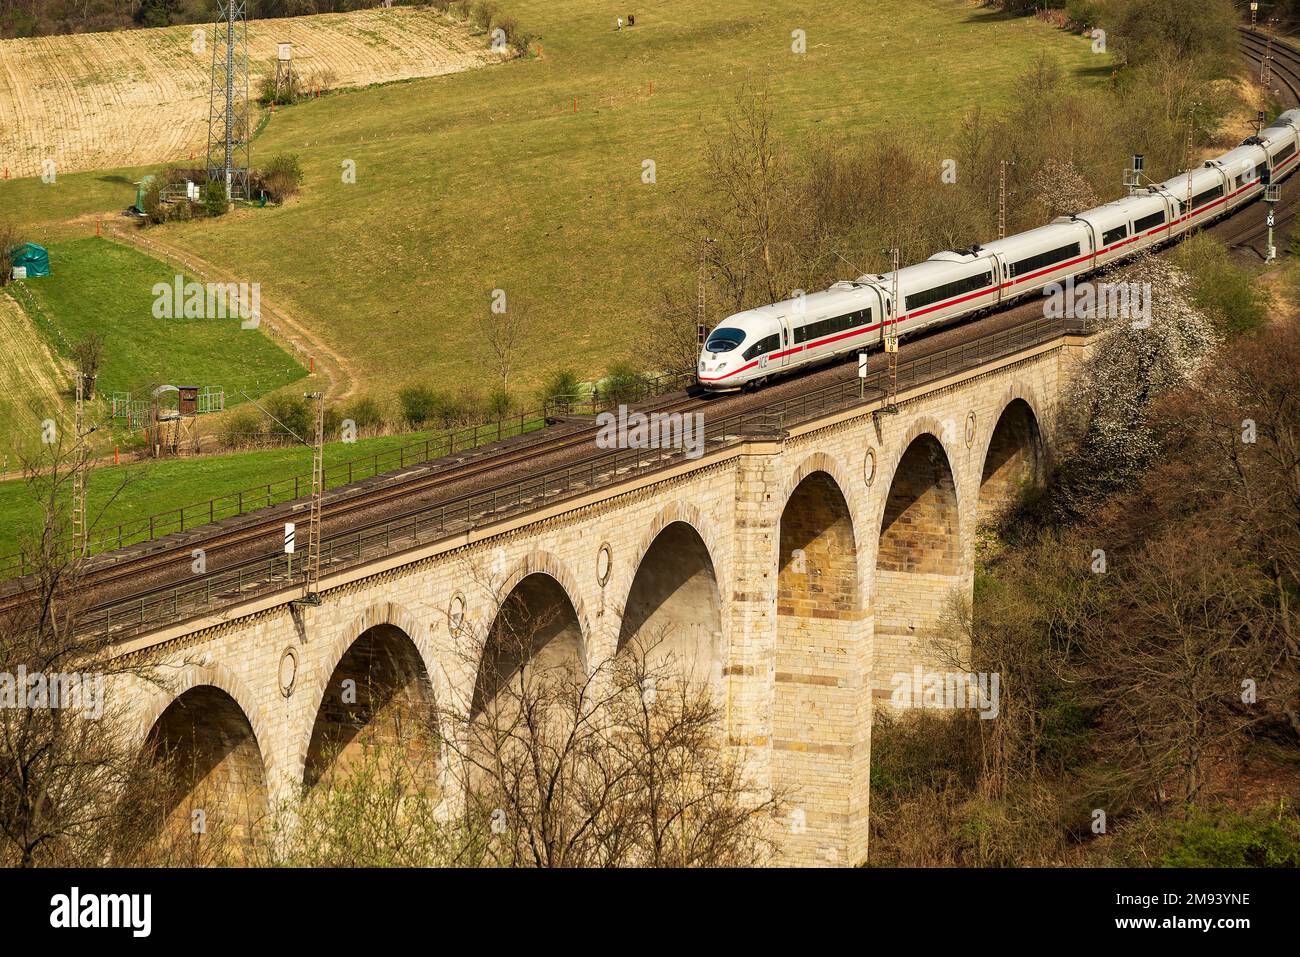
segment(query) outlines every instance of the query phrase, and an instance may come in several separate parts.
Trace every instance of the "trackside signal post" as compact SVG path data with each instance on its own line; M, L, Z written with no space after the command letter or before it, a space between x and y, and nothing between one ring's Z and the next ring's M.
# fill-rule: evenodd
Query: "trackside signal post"
M321 554L322 514L324 484L323 465L323 444L324 392L316 392L303 395L316 402L312 476L312 492L307 549L307 559L306 578L303 597L295 602L301 604L319 605L321 601L318 591Z
M310 443L291 429L253 399L245 392L241 392L245 398L283 428L285 432L313 450L312 469L312 489L307 548L307 563L304 596L292 600L291 604L320 605L320 599L317 589L319 580L324 481L323 465L324 392L304 393L302 397L316 401L314 441ZM285 554L289 556L289 573L292 578L292 555L295 551L296 531L293 523L285 523Z
M899 284L898 275L900 267L900 251L896 246L891 253L892 267L891 316L887 317L886 332L883 340L888 366L888 392L885 405L882 411L892 414L897 413L897 365L899 345L897 331L897 324L900 317L901 305L899 301Z
M706 237L700 242L698 267L697 288L697 334L698 342L701 347L705 344L707 332L706 313L706 287L707 281L706 254L707 246L715 240Z
M1267 222L1268 236L1265 262L1270 262L1277 258L1274 236L1275 218L1275 208L1280 199L1281 184L1270 183L1266 185L1263 199L1268 205Z

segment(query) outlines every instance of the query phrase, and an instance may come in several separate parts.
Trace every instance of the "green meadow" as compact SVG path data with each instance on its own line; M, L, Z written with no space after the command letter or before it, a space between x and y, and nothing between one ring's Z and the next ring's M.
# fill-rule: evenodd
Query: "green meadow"
M113 392L132 392L143 398L148 387L164 384L224 387L229 405L242 401L242 391L257 397L303 377L307 371L258 329L243 329L238 318L160 318L155 315L155 286L160 283L174 289L176 270L154 258L117 242L94 237L53 243L49 248L52 275L28 281L25 286L38 305L38 325L49 327L51 345L60 352L90 333L104 336L104 349L96 389L105 396Z
M264 298L289 309L349 362L367 392L390 394L406 383L478 382L487 353L477 328L495 288L526 308L535 323L518 384L532 387L547 369L567 364L587 379L624 354L675 267L665 230L677 197L689 195L701 167L703 142L719 124L743 84L770 89L781 135L792 146L811 134L887 135L904 126L946 130L975 105L994 110L1016 98L1018 78L1043 51L1058 58L1067 77L1097 83L1109 68L1085 40L1032 18L1010 18L962 0L880 0L854 8L783 1L720 4L711 0L656 0L636 10L636 27L613 30L614 12L585 0L510 0L504 7L537 35L541 55L464 73L342 92L276 112L254 145L254 162L285 151L299 154L307 175L302 194L282 208L249 211L221 221L168 225L155 234L262 286ZM140 170L64 174L53 187L30 181L0 184L0 202L28 207L23 218L33 223L119 210L130 203ZM655 162L656 183L642 183L643 161ZM793 53L794 31L802 31L807 52ZM348 163L355 164L355 184L343 181Z
M496 289L504 290L511 308L526 307L533 323L512 381L522 397L547 371L567 365L588 380L630 352L664 285L684 280L668 232L675 207L690 197L702 170L704 146L743 87L769 90L781 139L797 153L801 138L887 136L905 128L922 128L943 139L974 106L993 111L1016 100L1020 77L1041 53L1055 57L1069 83L1104 83L1111 62L1093 54L1088 41L1033 18L1011 18L963 0L879 0L853 8L778 0L724 4L711 0L650 0L635 11L637 26L614 31L614 12L586 0L503 0L502 6L537 36L535 55L464 73L343 91L276 111L253 144L254 164L280 153L296 153L306 173L301 193L281 208L243 209L219 220L157 226L149 234L260 285L263 301L288 310L347 362L362 391L382 399L413 382L448 391L492 387L482 327ZM231 322L179 329L153 320L146 307L153 281L171 268L93 235L96 218L116 215L135 199L132 184L148 169L63 173L52 186L34 179L0 182L0 217L23 223L25 238L53 242L52 257L66 271L40 294L69 332L112 329L116 341L100 382L105 390L151 381L222 385L231 397L292 382L303 371L270 341ZM115 500L106 517L112 523L302 471L295 450L153 464ZM11 488L0 488L0 527L29 520ZM98 470L95 487L117 487L119 469ZM641 180L646 159L654 162L655 183Z

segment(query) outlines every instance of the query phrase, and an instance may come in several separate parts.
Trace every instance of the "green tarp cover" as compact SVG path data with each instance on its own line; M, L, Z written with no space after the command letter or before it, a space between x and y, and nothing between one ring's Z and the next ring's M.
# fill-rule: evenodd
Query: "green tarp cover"
M42 247L32 243L24 243L11 251L12 266L17 267L25 267L27 278L48 276L50 272L48 252Z

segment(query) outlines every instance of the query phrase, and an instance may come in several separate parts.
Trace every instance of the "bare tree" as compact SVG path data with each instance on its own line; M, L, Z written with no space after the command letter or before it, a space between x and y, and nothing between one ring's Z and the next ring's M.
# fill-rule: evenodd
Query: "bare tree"
M533 328L533 322L528 304L516 298L502 299L502 307L499 312L492 309L480 315L477 325L480 338L484 345L501 390L508 393L512 373Z
M678 663L657 653L665 635L636 636L615 659L589 665L553 646L565 642L561 608L527 608L511 596L502 600L491 633L467 639L465 664L479 676L471 701L444 704L454 773L464 799L464 832L488 831L487 855L494 863L511 866L744 866L765 862L773 854L772 820L782 802L781 795L760 796L722 740L720 707L710 691L682 679Z
M159 782L154 769L137 754L124 708L107 694L116 681L130 677L144 681L160 681L153 669L112 658L110 635L83 629L83 562L78 552L68 548L68 499L77 471L87 468L79 448L60 440L45 446L43 454L25 461L28 486L44 514L40 528L23 542L28 564L34 570L4 599L0 613L0 710L0 860L10 865L96 865L145 844L142 812Z

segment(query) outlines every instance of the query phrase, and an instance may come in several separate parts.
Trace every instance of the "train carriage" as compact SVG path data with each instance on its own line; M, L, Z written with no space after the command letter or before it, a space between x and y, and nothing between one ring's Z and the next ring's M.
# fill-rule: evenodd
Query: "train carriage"
M1080 213L1069 219L1084 224L1089 230L1090 247L1095 251L1090 267L1099 267L1131 254L1139 235L1134 226L1134 220L1140 217L1134 215L1134 205L1128 197Z
M1229 212L1253 200L1263 191L1266 175L1268 158L1265 149L1260 145L1248 141L1241 146L1208 162L1207 165L1215 167L1222 171L1228 181L1228 194L1224 212Z
M1052 224L988 243L984 248L994 255L1002 264L1002 283L1005 299L1010 300L1034 293L1046 286L1088 269L1095 251L1090 227L1073 218L1063 217Z
M890 322L899 337L971 316L1002 303L1027 296L1070 277L1077 277L1199 228L1262 195L1265 184L1279 182L1300 165L1300 109L1283 112L1267 127L1235 149L1160 183L1136 189L1131 195L1026 232L962 250L947 250L892 274L863 275L854 281L837 282L827 290L738 313L724 320L705 340L698 367L698 380L706 389L727 390L761 384L774 375L862 350L881 341ZM896 277L901 305L895 318L892 299Z
M1281 114L1256 137L1267 154L1272 181L1278 181L1295 169L1300 155L1297 151L1298 141L1300 137L1300 110L1290 110Z
M994 255L977 246L964 250L948 250L935 255L925 262L901 269L898 273L898 293L902 303L897 308L897 319L893 318L894 309L886 299L890 321L897 321L897 333L901 336L917 332L927 327L945 323L957 316L968 315L997 304L1001 299L998 263ZM891 273L878 277L879 283L888 296L892 296L894 279Z

